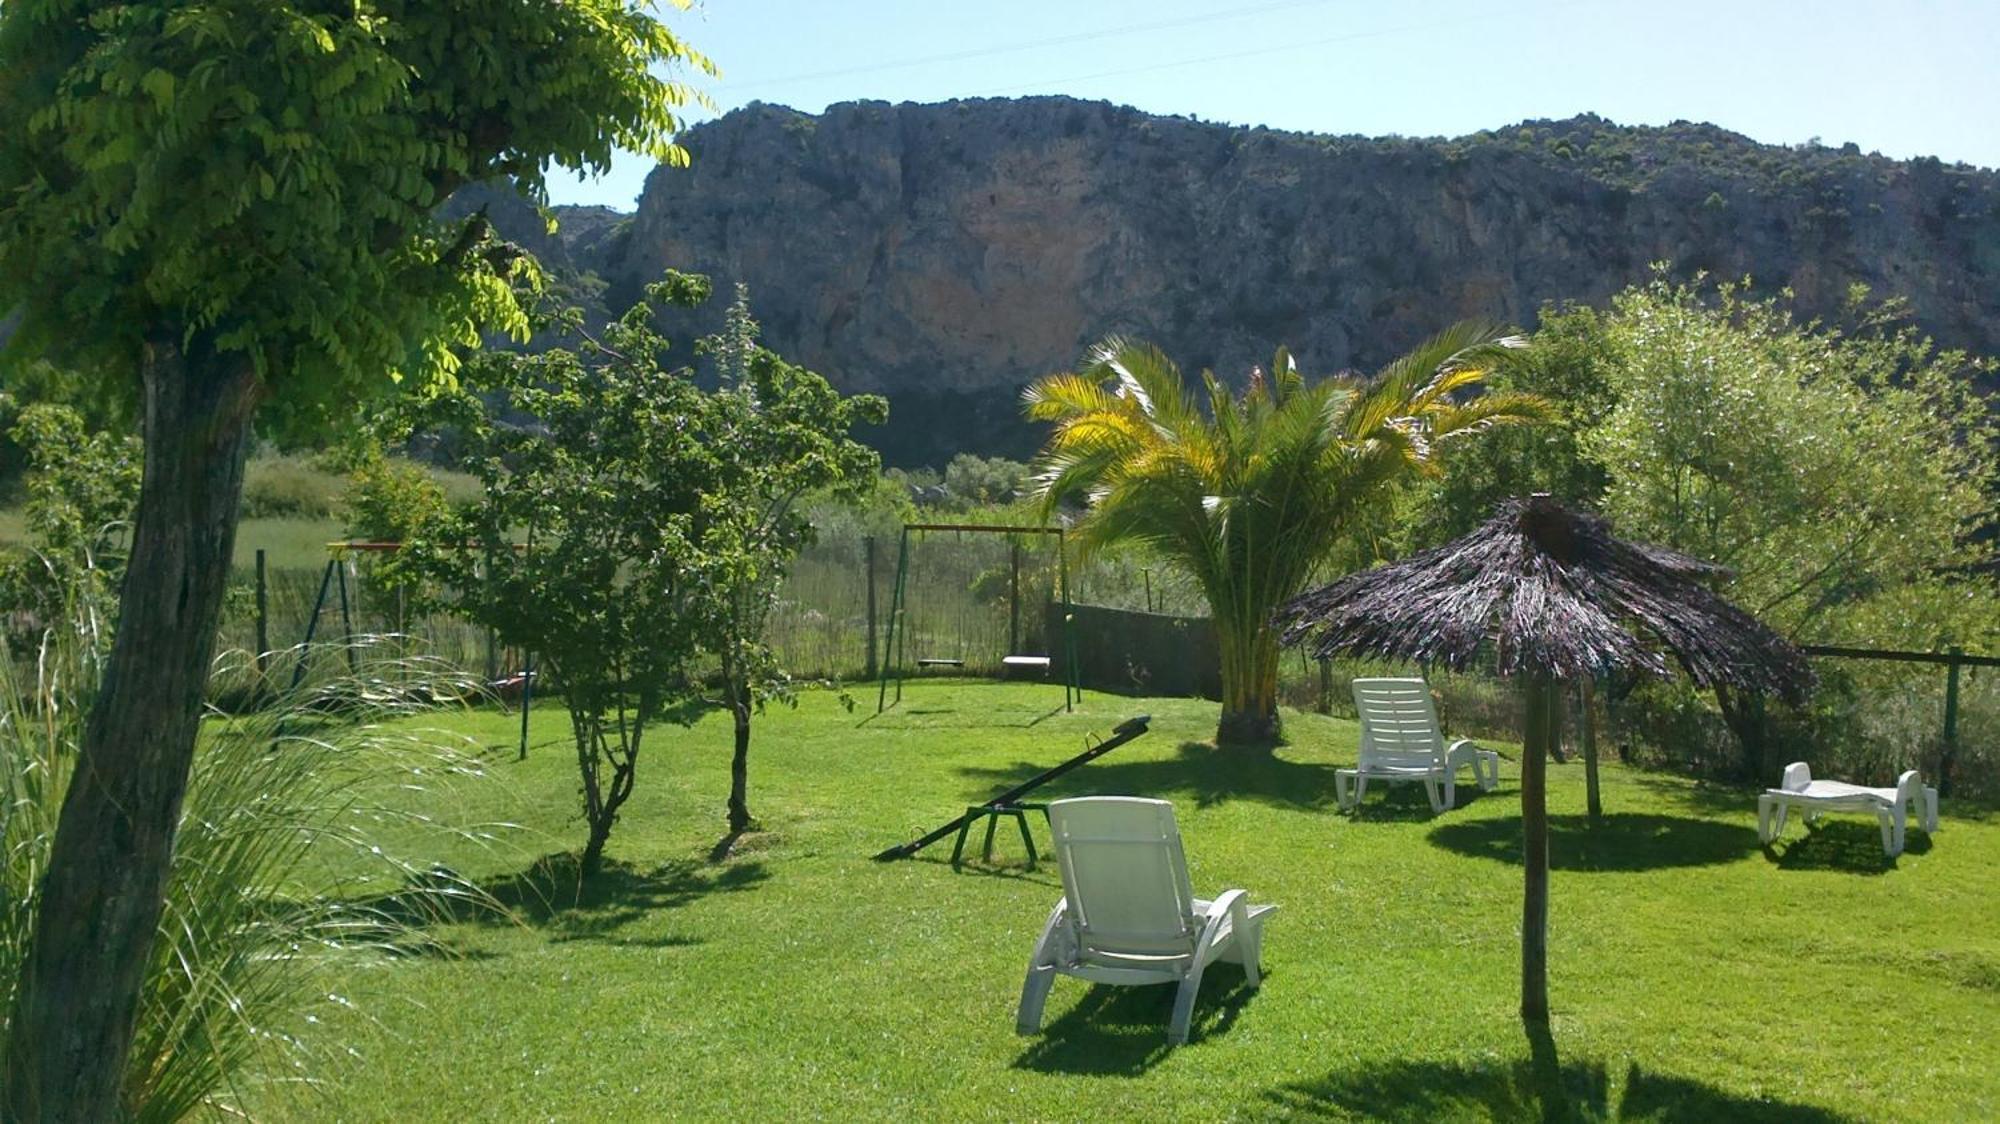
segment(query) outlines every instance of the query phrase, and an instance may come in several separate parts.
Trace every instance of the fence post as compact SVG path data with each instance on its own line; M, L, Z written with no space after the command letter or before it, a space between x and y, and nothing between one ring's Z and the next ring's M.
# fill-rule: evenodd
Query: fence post
M488 690L496 690L500 676L496 630L489 625L485 630L485 682ZM490 547L486 552L483 564L476 574L477 579L483 582L491 578L492 572L493 553Z
M1318 661L1319 675L1319 694L1317 712L1323 715L1331 715L1332 676L1330 659L1322 658Z
M877 654L876 538L872 535L864 536L866 581L866 650L864 679L872 679L877 677L879 669Z
M255 573L256 647L255 660L258 673L258 691L260 695L264 690L269 661L268 620L267 566L266 551L259 547L255 553Z
M1958 739L1958 703L1962 648L1953 645L1948 651L1943 738L1938 774L1938 793L1941 798L1950 795L1952 775Z

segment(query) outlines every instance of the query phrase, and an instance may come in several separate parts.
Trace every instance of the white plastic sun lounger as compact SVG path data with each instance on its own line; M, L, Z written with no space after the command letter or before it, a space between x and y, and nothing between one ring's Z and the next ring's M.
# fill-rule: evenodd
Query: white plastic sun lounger
M1245 890L1233 889L1212 900L1194 898L1171 803L1123 796L1055 800L1047 809L1065 893L1052 912L1031 956L1017 1014L1017 1033L1036 1034L1056 974L1112 985L1175 983L1178 988L1168 1040L1177 1045L1186 1042L1195 1001L1206 966L1219 959L1242 964L1250 987L1258 987L1262 925L1276 905L1249 905Z
M1419 678L1355 678L1351 686L1362 729L1358 767L1335 770L1335 793L1342 810L1350 810L1363 798L1370 780L1423 783L1434 812L1455 807L1457 773L1470 766L1480 789L1490 791L1498 784L1499 756L1464 739L1445 744L1427 682Z
M1837 781L1813 779L1807 762L1796 762L1786 767L1780 788L1769 789L1758 798L1759 839L1767 845L1783 833L1790 808L1798 807L1810 823L1827 811L1873 812L1879 823L1885 853L1892 858L1904 851L1907 816L1913 813L1920 815L1922 828L1928 832L1938 831L1937 789L1922 784L1916 769L1903 772L1894 788L1873 788Z

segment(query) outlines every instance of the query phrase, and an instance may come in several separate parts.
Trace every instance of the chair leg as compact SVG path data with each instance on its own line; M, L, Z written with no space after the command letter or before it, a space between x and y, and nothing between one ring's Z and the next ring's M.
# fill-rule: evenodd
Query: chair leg
M1485 753L1475 757L1475 775L1483 791L1491 791L1498 787L1499 779L1499 759L1497 753ZM1481 765L1484 765L1484 775L1481 776Z
M1789 815L1790 805L1784 802L1778 802L1776 812L1776 823L1774 829L1774 837L1781 836L1784 832Z
M1446 775L1443 781L1443 791L1442 800L1443 810L1455 809L1456 797L1456 779L1455 771Z
M1348 777L1341 772L1337 770L1335 776L1335 784L1337 805L1344 811L1352 809L1353 803L1352 790L1355 786L1354 778Z
M1424 777L1423 782L1433 813L1444 811L1444 806L1441 800L1438 782L1434 777Z
M1253 921L1235 934L1240 950L1240 961L1244 969L1247 985L1253 989L1261 987L1261 921Z
M1036 965L1030 967L1025 978L1018 1010L1016 1032L1020 1035L1032 1035L1039 1031L1045 1005L1056 974L1054 966Z
M1357 807L1364 797L1367 785L1368 777L1366 773L1358 773L1353 779L1352 799L1349 807Z
M1758 814L1758 832L1760 843L1769 844L1774 839L1771 830L1772 809L1773 800L1767 795L1760 795L1757 808Z
M1900 853L1900 840L1895 837L1901 833L1895 831L1892 827L1893 814L1885 810L1877 813L1882 842L1886 855L1892 859Z
M1938 810L1938 790L1934 787L1924 787L1923 794L1925 804L1924 817L1925 830L1931 832L1939 831Z
M1203 973L1202 966L1195 966L1183 979L1178 989L1169 1031L1169 1042L1173 1045L1184 1045L1189 1037L1192 1012L1198 993Z

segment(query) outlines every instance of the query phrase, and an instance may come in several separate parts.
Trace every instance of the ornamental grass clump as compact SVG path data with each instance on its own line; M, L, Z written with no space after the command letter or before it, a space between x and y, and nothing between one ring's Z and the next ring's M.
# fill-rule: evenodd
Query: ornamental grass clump
M339 1049L314 1011L344 1004L321 970L329 954L371 950L401 955L427 946L426 921L495 906L489 897L454 874L390 852L387 838L408 849L448 837L493 842L503 825L456 825L373 800L372 791L456 786L483 775L468 743L384 721L414 712L418 699L464 697L471 684L460 673L420 656L370 665L360 680L286 699L252 715L206 718L178 828L162 918L145 973L132 1050L122 1078L121 1108L134 1121L174 1121L206 1111L232 1112L248 1087L276 1082L310 1091ZM83 629L95 616L77 597L68 599L69 627L50 627L31 652L0 646L0 1011L8 1010L33 928L42 879L103 661L102 632ZM328 699L338 697L345 711L329 715Z

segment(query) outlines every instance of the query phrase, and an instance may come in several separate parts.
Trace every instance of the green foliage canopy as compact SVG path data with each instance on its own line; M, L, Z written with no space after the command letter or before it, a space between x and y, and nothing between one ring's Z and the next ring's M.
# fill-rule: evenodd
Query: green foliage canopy
M1613 405L1579 435L1579 448L1605 472L1604 509L1626 533L1725 564L1735 570L1731 596L1799 641L1924 648L1971 641L1971 631L1993 631L1992 597L1972 598L1957 572L1983 556L1970 534L1993 516L1994 428L1991 413L1971 390L1973 361L1961 353L1935 351L1928 340L1898 323L1899 306L1869 307L1865 292L1856 292L1850 329L1796 322L1780 299L1750 299L1739 285L1674 284L1660 278L1615 297L1599 333L1602 379Z
M435 206L461 184L506 174L535 193L548 163L573 171L603 170L617 146L675 160L676 110L695 95L652 68L709 64L646 11L626 0L577 0L555 4L382 0L346 5L260 0L208 0L193 4L8 0L0 29L0 207L0 307L23 309L16 349L63 354L87 368L130 373L149 341L244 358L276 397L295 409L330 405L398 378L447 375L457 367L453 347L476 345L483 324L526 331L507 283L524 265L483 245L482 223L451 231L431 220Z
M847 438L850 427L883 415L880 398L843 398L822 378L757 347L745 308L734 332L705 349L723 360L724 385L704 392L691 369L667 367L668 342L650 327L657 305L698 303L709 295L706 278L672 274L597 338L585 333L573 311L565 319L581 344L531 355L495 354L482 358L463 392L442 402L439 416L464 432L486 500L463 519L406 540L411 559L463 599L454 607L536 654L571 716L590 831L582 866L594 872L620 808L631 792L645 733L660 718L691 715L700 704L705 658L720 662L733 706L746 705L752 680L773 670L761 627L786 565L812 533L798 502L809 494L870 485L878 467L873 452ZM501 417L533 416L530 426L505 424Z

